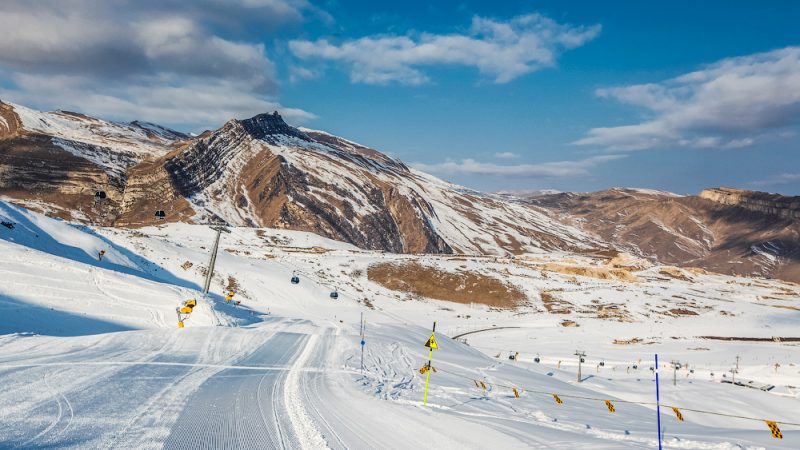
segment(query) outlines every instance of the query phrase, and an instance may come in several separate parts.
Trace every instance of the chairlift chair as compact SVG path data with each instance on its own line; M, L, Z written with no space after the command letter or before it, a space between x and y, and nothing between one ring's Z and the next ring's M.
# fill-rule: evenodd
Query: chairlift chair
M165 211L163 210L156 210L154 215L157 219L162 220L164 220L166 216Z
M291 283L294 284L299 284L300 280L296 273L294 271L291 278Z

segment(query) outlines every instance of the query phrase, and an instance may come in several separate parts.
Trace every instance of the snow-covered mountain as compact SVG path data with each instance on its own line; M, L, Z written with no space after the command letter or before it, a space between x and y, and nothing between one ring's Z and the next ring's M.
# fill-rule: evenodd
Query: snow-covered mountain
M258 226L310 231L364 248L409 253L515 254L553 250L599 251L603 244L578 229L554 221L535 206L466 189L415 170L375 150L325 132L288 126L278 114L261 114L247 120L231 120L220 128L194 138L160 127L143 123L116 124L72 113L61 112L41 113L14 104L1 104L5 132L0 141L0 194L17 202L67 218L108 225L141 226L157 223L154 211L165 211L167 221L205 222L218 219L235 226ZM102 191L107 197L99 201L94 194Z
M568 193L530 197L532 203L550 210L551 214L568 224L579 227L624 251L662 263L690 267L699 267L719 273L762 276L800 282L800 203L800 198L775 195L725 188L704 190L697 196L681 196L666 192L640 189L616 189L584 194Z
M139 227L165 222L204 223L222 221L233 226L266 227L311 232L366 249L403 253L450 253L480 255L532 254L555 251L612 256L619 250L665 264L699 267L726 274L757 275L800 282L800 200L736 190L708 190L699 196L684 196L644 189L615 189L587 194L542 192L486 194L455 185L409 167L372 148L326 132L289 126L276 112L241 120L230 120L220 128L193 137L146 122L114 123L67 111L40 112L18 105L0 102L0 196L30 208L67 219L108 226ZM154 216L157 210L166 213L163 219Z

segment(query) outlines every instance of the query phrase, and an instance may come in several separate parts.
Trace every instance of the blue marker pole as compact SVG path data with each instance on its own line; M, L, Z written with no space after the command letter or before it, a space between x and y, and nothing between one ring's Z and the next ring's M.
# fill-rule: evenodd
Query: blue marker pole
M658 356L659 355L655 354L655 378L656 386L657 408L657 413L658 435L658 446L659 450L662 450L661 428L660 411L659 381L658 370Z
M364 358L365 335L365 325L364 314L362 311L361 316L361 326L360 330L361 338L360 342L361 350L361 368L362 374L364 371L364 362L363 358Z

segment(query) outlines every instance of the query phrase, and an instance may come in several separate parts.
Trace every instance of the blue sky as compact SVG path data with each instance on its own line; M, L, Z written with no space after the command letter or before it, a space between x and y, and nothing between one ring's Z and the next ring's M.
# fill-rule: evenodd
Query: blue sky
M119 120L144 119L192 131L218 127L227 119L278 108L291 123L327 130L376 148L451 181L482 190L528 190L548 188L585 191L617 186L637 186L692 194L707 186L726 185L800 195L800 2L675 1L671 2L572 2L554 1L480 2L308 2L287 0L200 0L188 6L175 0L94 2L78 0L30 3L12 0L0 5L0 27L13 31L0 47L0 98L44 109L70 109Z

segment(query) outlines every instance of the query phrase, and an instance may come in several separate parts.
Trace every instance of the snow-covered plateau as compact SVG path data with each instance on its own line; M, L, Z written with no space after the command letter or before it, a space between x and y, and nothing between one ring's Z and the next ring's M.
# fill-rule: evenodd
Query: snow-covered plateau
M659 357L661 429L664 448L719 449L800 448L800 399L800 350L796 341L800 319L800 286L782 281L727 276L620 260L612 261L556 252L511 258L443 255L400 255L364 250L305 232L234 227L222 236L209 296L200 293L215 231L206 226L177 223L134 230L91 227L53 219L0 201L0 420L0 448L654 448L658 446L654 355ZM427 405L423 405L428 350L424 345L435 321L438 347L434 352ZM469 280L499 280L518 301L507 306L502 295ZM198 304L179 329L176 308L192 297ZM419 278L417 267L440 275L434 284ZM773 438L765 420L776 421L784 439ZM579 383L577 351L586 352ZM448 297L448 289L456 301L430 299L426 294ZM365 316L363 363L360 329ZM224 300L229 289L235 292L234 301ZM672 406L679 408L684 420L678 421Z

